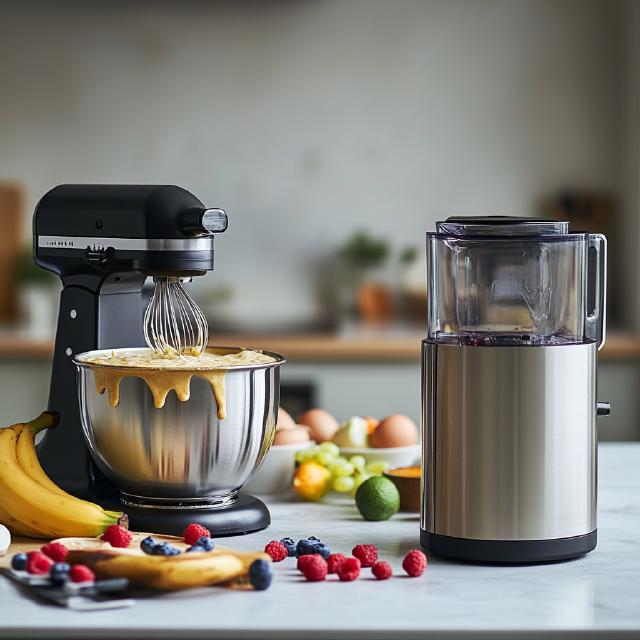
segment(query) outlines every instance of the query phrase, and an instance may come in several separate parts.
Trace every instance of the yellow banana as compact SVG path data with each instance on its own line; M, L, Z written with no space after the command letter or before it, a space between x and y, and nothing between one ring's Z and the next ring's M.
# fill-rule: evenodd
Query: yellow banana
M44 537L40 532L25 525L24 525L5 510L0 503L0 522L6 526L14 536L23 536L36 538L40 537Z
M52 427L54 422L51 414L46 412L29 423L22 425L17 425L13 427L17 434L16 454L18 463L22 470L34 481L53 492L69 498L77 499L57 485L51 480L42 467L38 458L35 446L35 438L37 433L43 429ZM122 516L122 512L104 510L99 505L86 501L81 501L101 509L107 516L118 518Z
M48 537L79 536L98 536L110 525L117 523L118 518L107 514L98 506L72 497L56 493L42 486L27 475L18 464L16 450L17 430L10 428L0 429L0 503L9 514L23 525L38 532L41 536Z
M133 584L161 590L175 590L206 586L228 581L246 574L245 560L234 553L222 552L211 552L188 554L177 556L143 556L123 555L86 551L70 551L67 558L70 563L84 563L89 565L99 578L128 578Z

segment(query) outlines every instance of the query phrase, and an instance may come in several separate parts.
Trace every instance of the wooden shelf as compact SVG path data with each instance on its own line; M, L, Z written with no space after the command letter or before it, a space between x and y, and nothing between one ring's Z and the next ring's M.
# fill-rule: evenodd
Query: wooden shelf
M221 335L216 337L215 344L259 348L279 352L286 356L290 362L410 362L419 360L421 336L417 335L396 335L383 333L365 333L346 336L327 334L292 335L255 334ZM53 340L31 338L17 333L0 332L0 360L50 360L53 352ZM640 359L640 335L619 333L613 333L608 337L605 345L599 355L601 360L631 360Z

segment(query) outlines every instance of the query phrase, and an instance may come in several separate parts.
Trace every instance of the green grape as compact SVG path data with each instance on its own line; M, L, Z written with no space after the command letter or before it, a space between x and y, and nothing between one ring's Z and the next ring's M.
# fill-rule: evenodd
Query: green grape
M322 443L318 447L319 451L330 456L334 459L340 456L340 450L338 446L332 442L327 441Z
M305 462L306 458L306 450L300 450L295 453L295 461L299 463L301 463Z
M331 465L330 470L332 474L337 477L345 477L352 476L354 472L354 468L352 464L351 464L345 460L344 462L338 461L335 462Z
M337 492L343 493L347 493L353 490L355 485L355 481L353 477L347 476L340 476L335 478L332 484L333 489Z
M364 457L360 455L353 455L349 460L349 461L357 471L361 472L365 470L366 461Z
M380 475L390 467L389 462L382 460L377 460L371 462L366 465L366 472L367 472L373 475Z
M315 460L320 464L328 468L335 460L335 456L325 451L320 451L315 455Z

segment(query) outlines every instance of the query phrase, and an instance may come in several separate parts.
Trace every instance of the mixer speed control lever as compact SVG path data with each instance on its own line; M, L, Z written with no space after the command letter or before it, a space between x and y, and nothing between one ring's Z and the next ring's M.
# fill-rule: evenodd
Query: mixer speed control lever
M187 210L183 213L180 220L181 224L181 229L184 234L190 236L198 236L224 232L227 228L228 224L228 218L226 212L220 208L202 209L194 209Z

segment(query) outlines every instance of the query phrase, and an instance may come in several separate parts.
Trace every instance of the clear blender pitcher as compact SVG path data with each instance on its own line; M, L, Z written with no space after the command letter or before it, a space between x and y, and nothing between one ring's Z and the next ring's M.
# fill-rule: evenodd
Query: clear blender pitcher
M502 217L487 218L452 218L438 224L436 233L427 233L428 293L428 338L433 341L457 344L512 345L526 346L567 344L595 341L600 348L604 342L606 271L606 238L600 234L569 233L568 222Z
M501 217L449 218L427 236L428 333L422 348L423 497L421 531L422 545L437 555L493 562L527 562L575 557L596 547L596 353L605 341L606 239L602 235L570 232L568 223L540 219ZM600 412L609 412L602 402Z

